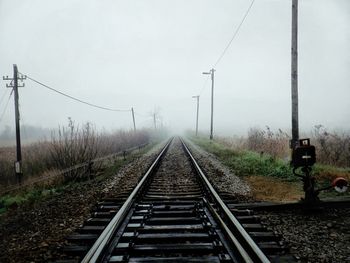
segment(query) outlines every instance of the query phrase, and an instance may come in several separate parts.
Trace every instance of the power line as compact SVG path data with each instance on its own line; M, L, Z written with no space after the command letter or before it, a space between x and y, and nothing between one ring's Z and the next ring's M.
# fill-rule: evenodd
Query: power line
M129 110L114 109L101 106L84 101L75 97L69 95L51 87L45 84L26 75L27 78L32 81L44 87L61 95L69 98L76 101L90 106L93 107L105 110L117 112L130 112L131 110L127 109Z
M249 13L255 1L256 0L252 0L252 1L245 14L243 18L238 26L235 31L231 39L219 57L213 67L214 69L217 65L221 60L224 56L231 44L237 35L241 27Z
M0 122L1 122L5 114L10 100L13 93L13 90L12 90L8 99L5 106L4 110L1 115L0 118Z
M0 105L1 105L4 99L7 94L7 92L6 90L0 100Z

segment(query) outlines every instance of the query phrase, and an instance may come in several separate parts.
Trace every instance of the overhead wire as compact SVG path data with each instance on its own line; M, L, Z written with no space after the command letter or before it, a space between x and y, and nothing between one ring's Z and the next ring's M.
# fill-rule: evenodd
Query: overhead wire
M37 80L26 75L27 78L32 81L44 87L61 95L69 98L78 102L88 105L92 107L98 108L104 110L118 112L129 112L132 110L130 109L126 110L122 109L115 109L107 107L105 107L90 103L67 94L51 87Z
M234 32L234 33L230 40L216 61L213 66L214 69L222 59L226 53L233 41L236 37L237 36L240 29L248 15L255 1L256 0L252 0L242 19L240 23ZM199 94L200 97L205 89L209 79L209 75L208 75L201 90Z
M0 118L0 123L2 121L8 107L9 102L13 93L13 90L12 90L8 99L5 106L4 110L1 115Z
M213 67L214 68L216 67L218 63L219 63L226 53L233 41L236 37L240 29L249 13L255 1L256 0L252 0L252 1L244 15L240 23L234 32L234 33L227 45L224 49L223 51L215 63Z
M7 89L2 96L0 100L0 105L2 105L2 103L7 94Z

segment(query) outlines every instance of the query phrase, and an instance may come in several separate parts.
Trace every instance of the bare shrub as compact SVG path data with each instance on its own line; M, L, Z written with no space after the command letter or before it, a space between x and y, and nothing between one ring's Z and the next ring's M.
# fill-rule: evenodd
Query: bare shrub
M246 144L247 144L247 149L250 150L262 153L267 153L275 158L279 157L284 159L289 153L289 149L288 147L290 138L288 134L284 132L280 129L276 132L272 131L269 126L266 126L266 130L262 130L257 128L251 128L248 132L248 136Z
M49 150L50 144L47 142L37 142L24 147L22 147L23 161L23 170L25 171L24 176L28 177L28 176L41 173L42 172L48 169L49 169L50 157L50 148Z
M275 158L289 159L291 154L290 152L289 145L290 136L285 132L280 129L273 131L267 126L265 130L257 128L251 128L248 132L248 136L245 138L233 139L235 138L217 138L217 140L227 146L236 150L248 150L268 154ZM311 142L316 148L317 162L323 164L331 165L339 167L350 167L350 132L330 132L322 125L316 125L313 130L311 137Z
M330 132L322 125L316 125L313 131L314 143L317 149L317 158L318 162L326 164L339 166L342 167L350 167L350 134L345 132Z
M265 144L266 143L265 136L265 131L262 130L257 128L250 128L248 132L247 144L247 148L250 150L258 152L262 152Z
M99 137L96 133L95 128L88 122L79 127L69 118L67 127L59 127L57 137L55 133L53 133L51 141L50 150L51 161L55 168L62 169L85 163L90 163L98 154L98 149ZM69 181L86 176L81 174L79 170L71 170L65 174L65 178Z
M146 130L135 131L125 131L121 130L110 133L98 133L92 124L88 122L78 127L70 118L66 126L61 126L57 131L52 133L51 141L44 141L22 146L23 183L26 184L32 182L40 181L41 184L45 184L46 179L52 183L61 182L63 176L56 177L64 170L65 181L89 179L102 166L111 165L115 162L90 162L94 159L108 155L119 153L129 149L133 147L142 145L149 142L154 138L150 131ZM17 183L14 171L14 162L16 158L16 147L0 147L0 192ZM75 170L69 171L71 167L81 167Z

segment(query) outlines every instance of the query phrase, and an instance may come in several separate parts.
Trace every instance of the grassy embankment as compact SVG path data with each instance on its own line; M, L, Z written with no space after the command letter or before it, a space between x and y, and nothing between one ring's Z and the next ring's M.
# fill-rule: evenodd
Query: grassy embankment
M125 158L121 156L114 160L114 162L109 166L101 168L99 171L95 171L96 175L91 179L78 182L70 181L72 182L67 182L63 180L56 180L50 183L44 182L40 184L36 184L17 191L12 192L6 195L0 196L0 214L5 212L9 209L16 208L22 204L36 202L55 195L58 195L65 192L65 190L89 183L94 182L99 182L104 180L118 172L120 168L136 159L144 154L154 147L156 143L154 142L139 150L136 150L131 153L126 155Z
M258 200L275 201L298 201L303 195L302 184L299 178L294 175L288 161L273 157L267 154L260 154L252 151L242 150L235 150L217 141L213 141L203 138L191 137L190 139L200 147L216 156L222 163L228 167L238 176L248 182L252 189L254 197ZM325 165L317 164L314 168L314 174L317 179L318 185L322 187L328 185L336 177L341 176L350 180L350 168L344 169ZM328 191L322 192L319 197L345 195L336 193L333 189Z

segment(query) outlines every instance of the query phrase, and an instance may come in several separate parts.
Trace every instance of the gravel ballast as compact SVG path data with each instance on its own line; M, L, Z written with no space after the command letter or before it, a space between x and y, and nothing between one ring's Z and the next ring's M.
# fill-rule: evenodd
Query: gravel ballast
M243 200L251 200L251 190L248 184L243 180L234 174L234 172L224 165L213 155L207 152L190 141L186 139L186 143L189 147L194 157L200 166L204 171L208 177L212 184L214 184L217 190L224 192L228 192L234 195Z
M310 212L296 210L273 212L266 212L260 216L267 226L276 233L281 235L286 244L289 248L291 253L295 256L298 262L335 262L339 263L346 262L350 262L350 229L349 225L350 219L350 209L328 209Z

